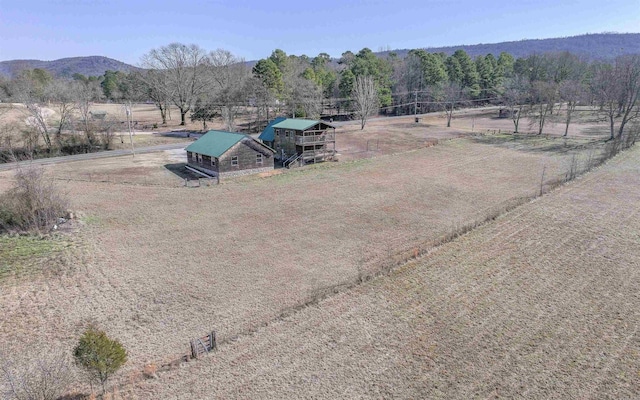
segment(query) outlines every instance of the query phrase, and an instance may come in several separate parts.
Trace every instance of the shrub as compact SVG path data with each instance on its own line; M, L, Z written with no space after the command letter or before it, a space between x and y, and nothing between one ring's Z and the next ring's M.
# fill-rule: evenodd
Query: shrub
M34 167L18 168L15 175L15 184L7 193L0 195L0 231L9 231L13 230L26 231L41 230L54 224L57 218L63 216L67 207L67 201L54 184L53 180L46 177L42 169Z
M9 357L6 357L1 367L3 373L5 392L0 394L4 394L6 399L25 400L53 400L57 399L64 394L66 389L73 382L73 373L68 355L59 350L38 353L30 364L23 368L18 368L8 363Z
M105 392L105 386L106 382L127 360L127 355L126 351L119 341L109 338L105 332L99 330L94 327L89 327L83 334L74 350L74 356L78 365L85 369L89 376L91 383L98 382L101 384L103 393Z

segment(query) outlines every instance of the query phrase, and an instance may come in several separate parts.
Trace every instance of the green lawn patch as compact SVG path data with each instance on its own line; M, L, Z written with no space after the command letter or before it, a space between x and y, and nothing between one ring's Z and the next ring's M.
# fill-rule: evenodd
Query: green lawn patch
M0 236L0 281L10 276L17 276L36 272L40 270L50 262L55 262L55 256L60 254L63 250L71 245L70 243L65 241L61 238L49 237L42 238L34 236Z

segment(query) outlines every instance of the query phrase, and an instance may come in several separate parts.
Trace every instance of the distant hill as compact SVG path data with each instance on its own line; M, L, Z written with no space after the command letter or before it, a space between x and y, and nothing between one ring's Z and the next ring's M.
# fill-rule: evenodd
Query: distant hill
M601 33L597 34L588 34L570 37L543 39L529 39L489 44L464 45L441 47L430 47L424 49L432 53L443 52L447 54L453 54L457 49L462 49L472 57L491 53L496 56L503 52L511 53L515 58L528 56L535 53L557 52L566 51L586 58L590 60L608 60L624 54L640 54L640 33ZM410 49L402 49L375 53L382 56L386 55L390 52L394 52L400 57L406 56Z
M0 62L0 75L7 77L12 77L20 71L24 69L31 69L38 68L46 70L55 76L64 77L71 77L73 74L78 73L88 76L96 76L103 75L106 70L127 72L138 69L137 67L109 58L101 56L88 56L86 57L80 57L64 58L52 61L30 60L12 60Z
M599 33L560 38L542 39L529 39L489 44L464 45L441 47L428 47L424 49L431 53L443 52L447 54L452 54L459 49L463 49L472 57L491 53L496 56L503 52L511 53L515 58L524 57L536 53L568 51L590 60L609 60L624 54L640 54L640 33ZM12 77L21 70L37 68L45 69L56 76L71 77L75 72L88 76L100 76L107 70L128 72L139 68L110 58L99 56L66 58L51 61L31 60L12 60L0 62L0 75L7 77ZM410 49L399 49L375 53L380 56L384 56L394 51L399 57L405 57ZM246 61L247 65L252 67L256 61ZM351 49L356 52L360 49Z

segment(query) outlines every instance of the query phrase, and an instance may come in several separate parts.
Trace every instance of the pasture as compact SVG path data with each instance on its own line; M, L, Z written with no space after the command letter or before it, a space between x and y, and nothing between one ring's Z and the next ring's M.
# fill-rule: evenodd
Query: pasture
M159 379L141 382L130 394L146 398L208 398L213 394L221 398L431 398L454 399L487 398L637 398L640 394L639 285L640 247L640 149L632 149L600 168L543 197L530 202L386 275L275 321L255 333L221 347L218 352L198 362L160 374Z
M564 180L573 159L584 166L595 152L598 156L603 144L583 139L475 135L461 129L448 131L420 124L412 126L409 118L373 122L363 132L348 125L337 138L356 148L343 162L319 164L266 177L240 178L218 186L185 189L165 166L179 161L174 154L163 153L77 162L46 167L71 199L73 209L81 214L81 226L72 236L75 247L64 247L64 262L56 268L0 282L0 303L3 309L0 331L3 341L3 353L19 356L28 347L58 344L70 349L86 325L92 322L120 340L129 351L129 361L119 379L125 383L147 364L168 364L187 352L189 340L216 329L222 341L255 331L304 304L372 276L413 256L428 251L454 233L475 226L524 202ZM386 143L382 149L363 153L358 150L368 139ZM0 191L10 186L11 172L0 173ZM95 179L91 176L107 176L111 179ZM59 263L53 254L49 263ZM439 145L428 146L436 138Z

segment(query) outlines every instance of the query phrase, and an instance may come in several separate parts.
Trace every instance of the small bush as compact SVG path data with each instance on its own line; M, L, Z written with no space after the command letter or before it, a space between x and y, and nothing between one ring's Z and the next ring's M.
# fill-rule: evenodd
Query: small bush
M67 208L68 202L55 185L52 179L47 178L41 168L28 167L17 169L15 176L15 184L7 193L0 195L0 231L33 231L48 230L55 222L57 218L63 216Z
M105 332L99 330L94 327L89 327L83 334L74 350L74 356L78 365L85 369L89 376L91 383L100 382L104 394L106 381L127 361L127 355L126 351L119 341L109 338Z

